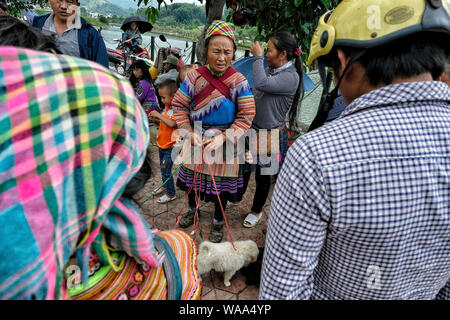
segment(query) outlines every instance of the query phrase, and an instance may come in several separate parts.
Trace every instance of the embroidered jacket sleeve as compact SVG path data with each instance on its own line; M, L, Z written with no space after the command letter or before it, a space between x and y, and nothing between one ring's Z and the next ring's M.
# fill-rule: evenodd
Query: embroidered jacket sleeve
M182 129L186 129L192 132L192 127L190 123L190 119L189 117L191 108L191 104L194 98L195 92L194 94L195 82L197 72L189 72L186 76L185 80L181 85L179 89L176 93L172 101L172 105L174 112L174 118L177 123L178 128Z
M255 106L255 102L254 97L247 80L242 74L238 73L237 76L235 89L231 90L232 99L234 99L236 104L237 112L235 121L231 124L230 128L235 129L235 136L239 138L250 128L256 111Z
M309 299L313 288L313 272L318 262L320 252L326 237L329 206L321 175L321 171L308 147L304 141L300 141L300 147L290 148L285 162L281 170L273 195L263 265L259 298L275 300L304 299Z

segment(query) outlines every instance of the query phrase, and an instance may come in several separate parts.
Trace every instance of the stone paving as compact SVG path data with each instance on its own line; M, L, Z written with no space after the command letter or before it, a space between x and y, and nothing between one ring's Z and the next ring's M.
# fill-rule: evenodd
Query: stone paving
M183 230L189 234L193 231L194 227L192 226L186 229L179 228L176 224L176 219L181 209L184 214L187 210L187 199L183 208L183 203L185 196L184 192L177 190L177 199L167 204L158 204L157 201L158 196L149 199L151 192L162 184L159 164L158 151L156 146L151 146L152 162L153 175L147 182L143 190L136 194L134 199L146 220L152 228L156 228L160 230L179 229ZM250 239L255 241L259 247L264 246L271 197L274 185L272 185L269 197L263 210L263 215L256 227L250 229L242 227L242 224L246 216L250 211L255 189L254 177L253 174L243 201L238 205L228 206L225 210L226 216L233 241ZM227 287L223 284L223 273L219 272L211 271L209 275L202 275L203 281L202 299L207 300L257 300L259 291L256 286L248 286L245 282L246 278L238 271L231 280L231 286ZM197 245L204 240L208 240L210 230L213 217L214 208L213 204L201 202L199 207L201 211L198 228L194 238ZM225 227L224 230L224 237L222 241L231 241Z

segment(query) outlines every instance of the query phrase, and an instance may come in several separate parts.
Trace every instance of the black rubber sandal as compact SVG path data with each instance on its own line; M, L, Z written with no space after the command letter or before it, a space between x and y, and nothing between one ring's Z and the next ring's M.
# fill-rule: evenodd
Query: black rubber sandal
M183 215L179 222L179 226L182 228L186 228L190 226L194 223L195 211L192 211L190 208L189 211ZM200 210L198 210L198 214L200 215Z
M214 243L218 243L222 241L223 237L223 223L221 224L215 224L213 223L212 229L209 236L209 241L213 242Z

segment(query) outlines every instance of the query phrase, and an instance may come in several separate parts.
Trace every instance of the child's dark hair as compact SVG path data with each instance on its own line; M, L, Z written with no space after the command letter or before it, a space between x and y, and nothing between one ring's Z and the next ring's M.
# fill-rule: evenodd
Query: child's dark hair
M177 92L178 88L177 82L173 80L169 79L166 79L168 80L164 80L161 84L158 85L158 89L167 88L167 89L169 92L169 94L173 96Z
M4 15L0 14L0 46L10 46L19 47L42 51L54 53L61 53L57 48L55 37L43 34L41 30L31 27L30 27L18 19L8 15Z
M149 83L153 85L153 81L149 71L149 67L146 63L145 61L138 59L131 65L130 69L133 70L137 69L141 69L143 74L141 79L137 79L135 76L133 72L131 72L130 79L129 78L131 85L132 83L133 88L136 88L139 82L139 81L144 80L148 81Z
M181 78L181 74L185 72L186 72L186 70L194 69L195 67L195 65L193 64L187 64L183 66L180 69L176 80L178 87L180 87L182 83Z
M297 42L293 35L288 32L278 32L271 37L271 41L279 53L286 51L287 59L289 61L296 60L294 61L299 77L299 84L296 91L292 105L288 113L289 123L289 128L292 130L296 130L297 126L297 111L300 107L304 94L303 67L301 57L295 54L298 48Z

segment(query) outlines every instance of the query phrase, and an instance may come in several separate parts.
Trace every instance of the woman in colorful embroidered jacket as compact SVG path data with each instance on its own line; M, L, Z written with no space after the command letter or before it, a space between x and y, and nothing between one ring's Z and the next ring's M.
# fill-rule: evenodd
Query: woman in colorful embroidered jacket
M221 151L225 141L225 129L232 129L236 138L234 142L249 129L255 113L254 99L246 78L231 67L236 49L236 35L232 27L223 21L215 20L207 30L205 46L206 54L206 66L197 69L189 72L173 100L174 116L179 128L186 129L189 133L194 149L203 144L204 149L203 155ZM223 211L228 201L235 202L242 200L243 192L243 179L237 157L230 163L214 163L210 167L204 157L199 165L193 165L197 158L194 154L193 161L182 166L178 174L177 186L182 190L188 192L189 200L189 211L183 215L179 222L179 227L186 228L194 223L197 206L196 195L200 194L200 199L216 204L212 229L209 238L211 242L222 242L224 218ZM194 133L194 124L201 120L203 136Z
M195 245L188 235L178 230L153 233L140 213L130 200L121 197L124 188L143 163L148 140L148 122L128 82L112 74L98 64L82 59L19 48L2 46L13 44L19 47L31 47L53 52L56 46L53 39L31 29L16 18L0 18L9 20L4 29L0 20L0 125L3 130L0 139L0 255L0 300L11 299L163 299L169 296L183 299L199 298L200 286L195 268L196 251ZM179 264L181 275L176 283L176 296L170 289L166 290L167 261ZM7 37L5 33L22 34L22 37ZM88 288L83 287L82 280L88 281ZM162 246L166 259L161 260Z

